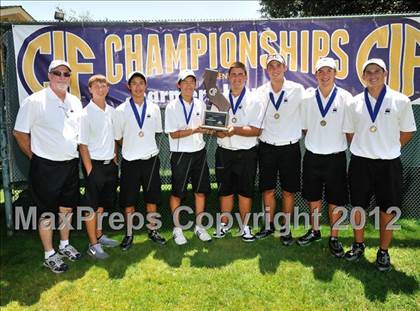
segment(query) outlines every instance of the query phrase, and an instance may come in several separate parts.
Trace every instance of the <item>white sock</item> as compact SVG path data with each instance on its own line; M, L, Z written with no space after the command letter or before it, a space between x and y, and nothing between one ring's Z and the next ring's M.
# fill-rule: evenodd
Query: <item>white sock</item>
M53 249L49 251L45 251L44 254L44 258L47 259L54 254L55 254L55 250Z
M64 249L68 244L69 246L69 240L60 240L59 249Z

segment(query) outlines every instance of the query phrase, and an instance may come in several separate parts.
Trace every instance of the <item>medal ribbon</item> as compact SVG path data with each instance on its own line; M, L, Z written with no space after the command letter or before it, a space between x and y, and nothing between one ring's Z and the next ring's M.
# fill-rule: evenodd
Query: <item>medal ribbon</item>
M233 113L233 115L235 115L238 108L246 92L246 88L244 87L235 105L233 103L233 99L231 90L229 93L229 99Z
M282 91L277 101L277 103L274 99L274 95L271 91L269 94L270 99L276 110L277 112L283 100L283 98L285 93L286 92Z
M318 107L323 118L326 116L336 96L337 92L337 88L335 86L334 89L329 99L325 108L324 110L324 108L321 99L319 89L316 89L316 98L318 106Z
M141 114L141 118L138 112L137 108L134 102L133 98L130 98L130 104L136 119L137 123L139 126L140 130L142 130L142 127L144 123L146 110L147 105L146 100L146 98L144 98L143 108Z
M372 123L374 123L376 119L378 114L384 98L386 93L386 86L384 86L379 95L374 108L373 110L372 107L371 103L369 99L368 92L367 88L365 88L364 93L365 100L368 112L372 121Z
M194 106L194 99L192 99L192 104L189 112L187 116L187 111L183 100L181 95L179 95L179 99L182 105L185 119L186 120L186 124L188 125L192 115L192 113Z

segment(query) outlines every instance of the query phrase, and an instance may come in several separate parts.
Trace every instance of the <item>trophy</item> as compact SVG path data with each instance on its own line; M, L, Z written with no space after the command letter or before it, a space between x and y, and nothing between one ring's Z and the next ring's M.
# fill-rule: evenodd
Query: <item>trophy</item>
M217 75L218 77L218 71L209 69L206 69L204 75L204 84L209 102L217 107L219 111L212 111L206 110L204 114L204 124L200 127L219 131L226 131L228 122L228 111L230 108L230 104L227 100L219 90L216 85Z

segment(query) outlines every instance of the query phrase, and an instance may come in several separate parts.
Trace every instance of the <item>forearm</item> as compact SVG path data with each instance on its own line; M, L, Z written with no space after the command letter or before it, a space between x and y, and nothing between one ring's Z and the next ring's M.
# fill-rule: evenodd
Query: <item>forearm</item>
M261 131L259 128L257 128L250 126L243 126L241 127L234 127L234 135L242 136L247 137L252 137L259 136Z
M401 147L402 147L408 143L411 139L413 135L413 132L400 132L400 139Z
M91 172L92 168L92 163L89 151L87 145L80 144L79 146L79 150L82 161L83 164L85 169L88 174Z
M17 142L19 147L26 156L30 159L31 159L33 154L31 150L30 135L26 133L15 131L13 131L13 134Z
M169 133L172 139L178 139L182 138L187 137L194 134L196 131L193 129L186 129L184 130L180 130L173 132Z

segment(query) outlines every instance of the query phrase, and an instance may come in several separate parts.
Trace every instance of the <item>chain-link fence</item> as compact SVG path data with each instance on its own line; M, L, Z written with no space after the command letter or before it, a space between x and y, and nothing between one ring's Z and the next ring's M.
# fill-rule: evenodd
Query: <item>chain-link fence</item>
M10 184L14 192L26 188L28 168L29 170L29 162L19 149L15 140L12 135L12 131L19 106L16 76L16 69L12 34L12 30L7 30L3 35L4 51L5 55L4 62L4 101L2 104L3 117L2 121L6 131L6 142L7 154L10 172ZM420 141L420 131L417 131L412 140L403 150L401 158L403 163L404 169L403 173L404 183L402 210L403 217L415 218L420 217L420 210L418 206L420 199L420 154L418 148ZM160 147L161 173L161 177L164 191L170 191L170 155L168 137L161 133L157 138ZM215 137L206 137L206 141L207 151L212 183L216 183L214 170L215 164L215 151L217 146ZM258 176L256 176L256 194L253 209L255 211L261 211L261 196L258 192ZM307 204L299 192L296 197L296 206L298 206L300 211L309 211ZM420 128L420 105L414 105L413 108L418 128ZM165 201L159 212L169 215L170 211ZM328 214L325 203L321 219L324 222L328 220ZM280 207L281 201L281 192L280 185L277 186L277 196ZM218 211L218 206L211 206L210 214ZM217 189L213 189L214 202L217 202L215 193ZM303 142L301 142L301 147L303 152ZM375 205L373 199L371 208ZM162 117L164 112L162 109Z

